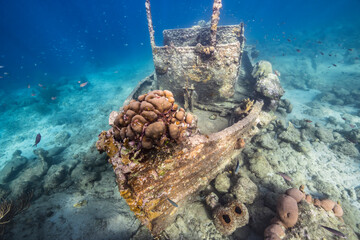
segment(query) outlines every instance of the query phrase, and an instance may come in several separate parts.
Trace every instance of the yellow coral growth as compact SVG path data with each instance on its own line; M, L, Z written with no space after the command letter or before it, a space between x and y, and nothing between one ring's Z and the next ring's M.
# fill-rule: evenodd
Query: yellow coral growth
M251 110L254 104L254 100L250 100L249 98L242 100L239 106L239 107L236 108L234 112L237 120L241 119L247 116Z
M233 30L234 34L238 37L242 36L241 35L241 29L237 27L236 26Z
M245 108L244 112L248 113L251 109L254 103L254 100L252 100L252 101L248 98L244 100L245 104Z
M118 147L116 142L112 135L109 138L107 135L106 131L102 131L99 136L99 140L96 144L97 148L103 150L101 151L105 151L110 158L114 157L119 151L119 147Z

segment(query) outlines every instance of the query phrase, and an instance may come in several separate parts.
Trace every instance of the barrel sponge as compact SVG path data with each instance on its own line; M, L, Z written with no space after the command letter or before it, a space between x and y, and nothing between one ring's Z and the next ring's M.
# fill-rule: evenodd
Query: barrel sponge
M236 230L236 226L235 219L232 213L229 209L222 207L220 207L216 209L213 214L215 227L216 227L219 232L224 235L230 235Z
M273 233L274 234L272 234L268 236L264 237L264 240L281 240L281 238L277 235Z
M310 194L306 194L305 200L309 203L312 203L313 201L312 196Z
M321 207L321 201L318 199L313 199L313 202L314 206L319 207Z
M335 216L339 217L343 216L343 211L342 207L338 204L336 204L332 210L333 210Z
M244 204L239 201L234 201L230 203L230 208L234 214L236 222L237 222L237 228L244 226L249 223L249 215L248 210Z
M238 228L244 226L249 223L249 214L247 209L245 205L238 201L234 201L224 206L216 208L213 213L214 223L218 231L222 234L228 236L226 235L230 235Z
M297 201L293 198L287 195L283 194L279 197L279 198L277 202L277 212L281 220L287 228L292 227L295 225L298 219L298 210Z
M321 207L326 211L330 211L335 207L336 203L333 201L329 199L323 199L325 200L321 200Z
M295 188L291 188L287 190L286 189L286 194L290 196L296 200L298 204L302 199L306 198L305 197L304 193L299 190L300 189Z
M165 126L164 122L160 121L153 123L148 126L145 131L145 136L149 138L156 139L158 139L164 134L165 130Z
M285 237L285 232L282 226L278 224L272 224L270 225L265 229L264 234L264 238L269 237L274 234L281 238Z

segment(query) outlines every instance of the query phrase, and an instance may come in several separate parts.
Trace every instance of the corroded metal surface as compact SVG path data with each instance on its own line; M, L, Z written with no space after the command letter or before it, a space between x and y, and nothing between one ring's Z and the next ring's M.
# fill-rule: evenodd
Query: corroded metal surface
M170 46L172 44L177 47L191 46L195 46L199 43L205 46L210 45L210 32L209 28L197 26L197 27L188 28L180 29L167 29L163 31L164 42L164 46L166 45ZM244 42L244 37L242 32L241 34L241 25L228 25L224 26L218 26L217 31L216 37L217 41L217 44L226 44L233 43L237 41Z
M196 47L177 47L171 46L159 47L155 47L153 56L158 84L162 89L168 89L173 92L175 98L182 102L184 98L184 91L192 85L194 85L197 96L197 101L201 103L208 103L221 102L233 96L236 82L240 65L242 49L240 42L235 42L230 44L218 44L214 53L207 57L196 52Z
M125 199L130 208L141 221L144 224L151 230L152 234L157 235L169 225L173 222L177 214L178 208L171 203L172 200L180 207L184 205L188 199L208 184L220 172L229 164L234 153L240 150L235 150L237 142L240 138L250 138L254 132L250 129L258 123L258 119L262 106L262 102L256 102L248 116L231 126L221 131L208 136L204 135L196 135L189 138L184 142L166 150L149 152L145 160L136 163L136 171L127 174L125 183L122 174L116 173L121 196ZM111 162L115 168L117 163Z

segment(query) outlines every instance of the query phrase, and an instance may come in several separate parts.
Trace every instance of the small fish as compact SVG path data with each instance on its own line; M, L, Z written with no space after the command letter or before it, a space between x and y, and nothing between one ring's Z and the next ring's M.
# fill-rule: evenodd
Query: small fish
M331 64L335 67L338 65L335 64Z
M85 82L80 84L80 87L85 87L88 83L88 81Z
M51 100L56 100L57 99L56 95L55 97L51 97Z
M309 123L313 122L312 121L308 119L304 119L305 122Z
M33 146L37 147L37 145L40 141L41 139L41 135L42 134L38 133L35 140L35 144L32 146L35 147Z
M80 81L76 82L79 84L82 82Z
M278 138L278 134L276 132L274 135L274 140L277 140Z
M288 42L291 42L291 39L287 39Z
M318 44L322 44L322 42L321 41L317 41Z
M43 87L43 85L39 83L38 85L39 87Z
M35 97L33 96L36 96L36 93L32 92L31 95L31 96Z
M5 67L1 65L0 68L1 69Z
M276 70L274 70L275 76L276 74L279 78L281 76L280 72Z
M240 164L239 160L237 160L237 164L235 170L235 174L237 174L239 172Z
M348 51L352 51L354 49L348 49Z
M352 128L355 128L355 125L353 124L348 125Z
M88 201L87 203L87 200L82 200L78 202L73 205L73 207L78 208L80 208L86 205L87 205Z
M327 54L330 56L332 56L332 54Z
M167 199L174 207L178 207L177 203L176 203L170 199L168 197Z
M296 49L297 52L300 52L300 49Z
M344 234L337 230L333 229L332 228L321 225L320 226L322 227L335 235L342 238L346 238L346 236Z
M29 83L27 87L29 90L31 86L30 85Z
M341 118L346 121L347 119L344 117Z
M322 55L324 55L324 53L322 52L319 53Z
M277 172L277 174L281 176L281 178L282 176L284 180L289 182L293 181L291 180L293 179L286 174L282 172Z

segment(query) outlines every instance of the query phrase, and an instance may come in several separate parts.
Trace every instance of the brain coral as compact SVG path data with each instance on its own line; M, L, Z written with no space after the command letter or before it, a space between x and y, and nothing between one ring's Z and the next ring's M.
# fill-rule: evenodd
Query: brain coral
M189 129L196 127L196 122L193 116L189 113L185 113L184 109L178 107L172 93L166 90L155 90L140 96L139 95L138 100L131 100L129 104L123 107L122 111L117 115L112 124L115 139L122 145L129 145L144 149L150 149L156 146L162 146L169 141L179 142L185 137L189 135Z

